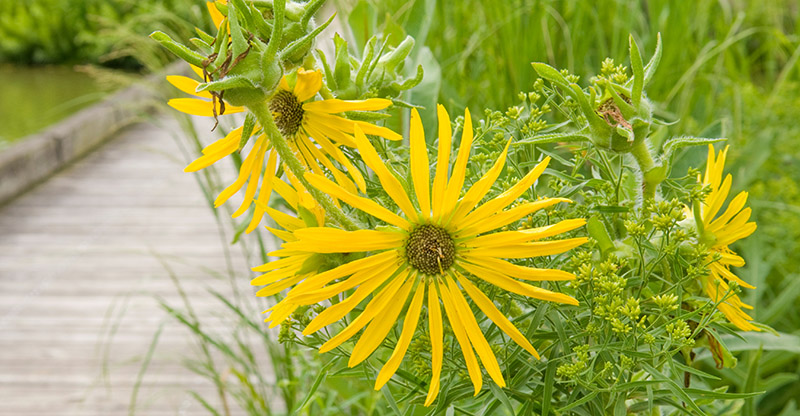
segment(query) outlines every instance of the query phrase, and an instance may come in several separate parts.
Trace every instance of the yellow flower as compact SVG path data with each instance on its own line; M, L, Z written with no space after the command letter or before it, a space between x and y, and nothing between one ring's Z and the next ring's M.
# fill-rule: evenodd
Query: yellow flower
M739 267L746 265L744 259L730 249L729 245L752 234L756 229L756 224L748 221L751 214L751 208L744 208L749 193L743 191L733 198L724 213L715 219L728 196L732 182L732 177L729 173L722 181L723 170L728 147L721 151L716 159L713 146L709 145L707 165L702 184L710 187L711 191L701 206L700 211L704 230L701 240L708 243L711 251L720 255L720 260L709 263L710 274L703 279L703 288L712 301L719 302L718 308L730 322L745 331L757 331L761 330L749 322L753 319L741 309L752 309L751 305L744 304L736 294L731 292L727 282L733 281L742 287L751 289L755 288L731 272L730 266Z
M207 9L215 27L219 28L220 24L224 20L225 16L219 11L215 5L215 2L211 1L206 2ZM226 6L227 0L217 0L216 2Z
M279 89L270 100L269 106L281 134L288 139L290 147L305 166L313 172L321 174L327 171L333 175L337 182L352 192L356 192L356 186L363 191L366 185L363 176L342 151L340 145L355 147L355 142L352 136L356 124L366 133L379 136L392 140L401 140L401 136L386 128L361 121L349 120L335 114L348 111L370 111L381 110L391 105L391 100L375 98L353 101L347 101L335 99L313 100L322 86L322 72L298 69L295 86L290 86L286 77L281 80ZM277 152L271 152L271 145L267 136L261 133L243 160L237 179L216 198L214 207L219 207L247 184L244 200L232 216L237 217L245 213L255 199L258 190L257 200L265 206L270 199L272 178L276 173ZM199 82L183 76L168 76L168 81L181 90L201 98L182 98L169 100L168 105L187 114L210 117L223 112L227 114L245 111L243 107L227 106L221 107L219 100L208 101L212 94L194 92ZM242 139L242 127L238 127L226 136L203 149L201 156L186 167L183 171L194 172L209 166L238 150ZM264 210L257 205L251 222L246 230L248 233L255 229L263 216ZM351 176L352 181L335 165L334 161L344 167ZM202 70L193 69L202 76ZM261 189L257 189L261 177ZM268 165L264 171L265 158Z
M477 395L482 385L482 374L475 352L495 384L506 386L499 365L462 292L467 293L480 310L515 342L538 358L537 352L525 337L478 287L476 280L522 296L574 305L578 303L573 297L540 288L521 281L572 280L575 275L559 270L524 267L505 260L559 254L586 242L586 238L538 241L582 226L584 219L568 220L535 229L493 232L541 209L568 200L559 198L550 198L524 203L505 209L534 184L549 162L549 157L541 162L520 181L499 195L478 206L497 179L504 167L508 145L490 170L471 186L460 200L473 137L471 118L467 110L461 143L449 180L448 173L451 145L451 126L449 117L443 107L439 106L439 140L437 170L431 187L430 168L422 123L416 111L412 111L410 131L410 165L416 205L398 180L382 162L375 149L360 130L356 129L355 140L362 158L375 173L383 188L400 209L399 214L365 197L361 197L320 175L311 173L305 176L313 186L389 225L375 230L346 231L328 227L297 228L293 233L295 240L286 242L276 253L281 265L298 262L299 253L361 253L363 257L318 274L297 279L299 283L272 309L268 319L273 325L283 322L286 308L318 303L353 289L349 297L330 306L314 318L302 333L307 335L338 321L372 295L360 315L335 336L321 346L320 352L330 351L366 328L353 350L348 364L352 367L368 358L392 329L410 297L396 348L378 375L375 388L380 389L398 369L417 327L423 304L427 304L432 363L432 377L425 405L430 405L438 395L443 356L443 315L447 316L465 360L467 369ZM285 268L256 277L251 284L260 285L275 281Z

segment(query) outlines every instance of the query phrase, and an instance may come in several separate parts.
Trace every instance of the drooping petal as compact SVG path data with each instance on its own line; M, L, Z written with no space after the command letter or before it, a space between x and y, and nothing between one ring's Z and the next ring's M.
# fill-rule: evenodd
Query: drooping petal
M737 282L741 286L750 289L755 289L755 287L741 279L730 271L729 269L722 265L717 262L714 262L709 265L709 267L714 275L721 277L728 281L733 281Z
M303 335L309 335L328 325L340 320L341 319L383 284L383 283L394 275L388 268L382 268L379 272L374 274L374 278L369 279L358 287L349 297L338 303L334 304L327 308L314 318L303 331ZM372 271L371 270L363 270L353 275L353 279L358 275L364 275ZM403 270L399 279L404 279L408 272Z
M235 182L223 190L218 196L214 202L216 209L228 200L232 196L241 189L253 169L258 169L260 172L261 166L255 167L257 160L263 160L263 154L266 150L266 140L265 136L263 136L257 140L250 152L241 165L239 174Z
M465 262L462 267L475 276L487 282L507 291L532 298L574 305L578 305L578 301L570 296L564 294L551 291L514 280L503 274L496 271L473 265Z
M396 251L389 251L349 262L327 271L315 275L296 286L287 296L287 298L321 288L325 285L337 279L365 270L373 268L378 265L397 255Z
M404 320L401 334L391 356L384 365L376 379L375 390L380 390L397 370L407 350L416 329L418 322L425 290L425 283L420 283L409 307Z
M360 315L356 318L346 327L336 335L324 343L320 348L320 353L324 353L337 347L352 337L381 312L392 304L399 291L404 284L410 288L411 281L404 281L402 273L399 277L394 278L392 282L381 290L367 305Z
M440 379L443 360L443 328L440 303L434 280L432 278L428 285L428 301L427 305L428 311L429 329L429 333L431 348L432 372L430 384L428 392L424 406L429 406L435 399L439 393Z
M262 208L267 205L272 191L274 176L276 172L277 158L277 152L274 151L270 153L266 168L262 179L262 183L256 203L256 208L255 206L253 217L245 232L249 233L256 229L266 211Z
M519 345L538 359L540 358L537 352L527 339L496 307L490 299L466 278L459 274L455 274L458 280L475 303L484 313L490 319L504 332Z
M318 303L358 286L367 282L384 281L397 270L396 257L383 253L380 255L384 260L374 264L371 268L362 269L355 273L345 280L323 287L319 289L311 290L292 296L293 301L305 305Z
M374 351L383 341L394 326L400 313L404 307L407 301L415 279L411 278L405 283L391 301L387 302L387 306L371 321L359 339L350 355L348 366L353 367L369 357Z
M184 168L184 172L194 172L207 167L213 164L237 150L242 132L242 126L230 132L230 133L223 138L218 140L205 148L208 149L213 149L213 152L204 152L203 156L201 156Z
M451 295L445 285L440 285L438 288L447 317L454 334L461 348L462 354L465 360L469 376L472 382L475 391L474 395L479 394L482 384L482 374L476 357L461 319L453 303Z
M449 276L445 274L445 279L447 283L455 308L463 324L468 337L480 358L481 362L494 382L501 387L505 387L506 385L496 358L483 334L462 293L453 279Z

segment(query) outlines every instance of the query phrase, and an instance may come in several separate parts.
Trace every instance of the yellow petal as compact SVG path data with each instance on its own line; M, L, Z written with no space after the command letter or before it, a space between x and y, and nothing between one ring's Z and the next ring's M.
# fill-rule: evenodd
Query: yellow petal
M206 2L207 9L215 27L219 28L221 24L225 17L215 6L215 2L211 1Z
M282 246L287 248L319 253L349 253L382 250L401 247L406 238L405 234L401 232L366 230L347 231L329 227L309 227L294 231L299 241L286 243Z
M466 108L464 125L462 136L456 161L445 191L442 209L443 218L448 218L452 213L455 208L457 200L462 189L472 144L473 136L472 124L470 114Z
M743 280L734 274L727 268L716 262L712 262L709 266L712 272L728 281L733 281L737 282L741 286L750 289L755 289L755 287L748 283Z
M244 198L238 209L232 214L232 218L235 218L243 214L251 205L257 190L265 153L266 152L259 152L253 166L245 192Z
M306 275L295 275L291 277L291 278L276 282L262 288L256 292L256 296L263 297L267 297L272 296L291 286L300 281L306 277Z
M498 196L482 205L470 213L464 220L465 226L471 224L481 221L502 210L515 200L531 187L545 169L550 161L549 155L541 162L534 167L525 177L510 188Z
M249 233L256 229L257 226L263 217L265 211L262 207L267 205L272 191L272 186L276 169L277 159L277 151L270 152L270 153L266 168L257 200L256 207L252 219L245 232Z
M206 147L206 149L212 148L213 145L214 152L205 153L184 168L184 172L194 172L207 167L215 163L225 157L231 154L238 149L238 143L241 136L242 129L241 127L234 130L225 137L217 141Z
M428 289L428 301L427 306L428 310L429 330L429 334L431 347L432 373L428 392L424 406L430 406L437 396L439 392L440 380L443 358L443 329L441 311L439 303L439 297L437 293L434 280L431 280Z
M372 98L364 100L351 100L347 101L338 99L329 99L310 102L303 105L303 110L310 111L328 113L339 113L351 111L373 111L385 109L392 104L391 100L378 98Z
M403 329L391 356L384 365L376 379L375 390L380 390L397 370L407 350L418 323L425 290L425 283L420 283L412 300L403 323Z
M720 187L712 190L705 202L706 206L703 215L704 224L709 224L719 211L728 195L729 192L732 185L732 176L728 174Z
M364 134L376 135L394 141L402 140L402 136L385 127L378 126L369 122L349 120L338 116L322 113L309 113L309 120L314 120L315 123L324 124L330 128L338 130L344 133L355 134L355 126L358 126Z
M166 77L166 78L169 83L181 91L188 94L196 96L201 98L212 99L212 94L206 91L198 92L195 90L200 83L193 79L184 76L174 75L170 75Z
M481 221L473 221L467 224L465 219L463 223L458 223L460 229L456 231L454 237L458 239L465 238L493 230L502 227L518 220L537 211L562 202L573 202L563 198L549 198L531 202L525 203L505 211L498 212Z
M559 254L581 245L587 242L589 238L583 237L569 239L539 242L533 242L503 246L498 246L482 247L464 250L462 255L470 255L487 257L510 258L526 258Z
M384 262L393 255L397 255L396 251L391 251L367 257L346 263L335 268L316 275L300 284L289 293L286 297L291 297L321 288L325 285L337 279L365 270L373 268L377 265Z
M388 272L388 268L379 269L379 273L372 273L375 277L366 281L357 288L349 297L338 303L331 305L314 318L302 332L305 336L309 335L328 325L341 319L384 283L387 280L395 274ZM362 270L352 276L369 274L372 270Z
M448 320L455 336L460 346L467 368L469 376L473 384L476 396L479 393L482 385L482 376L481 371L460 316L454 306L451 295L444 284L438 287Z
M323 344L319 349L320 353L330 351L349 339L370 322L373 318L390 305L403 284L409 284L404 280L408 273L404 271L378 293L367 305L360 315L356 318L343 330Z
M464 216L468 214L484 197L491 188L500 174L504 166L508 149L511 143L510 139L500 156L492 167L474 184L473 184L459 203L457 208L450 221L457 224L461 222Z
M549 301L574 305L578 305L578 301L570 296L560 293L554 292L514 280L503 274L496 271L469 264L470 263L462 263L463 268L477 277L504 290L521 295L538 299Z
M467 279L459 274L455 274L458 280L475 303L484 313L491 320L504 332L519 345L538 359L540 358L537 352L527 339L496 307L490 299Z
M438 155L436 165L436 173L434 179L432 191L433 214L435 220L438 224L443 214L442 209L447 182L451 144L451 125L449 117L445 108L440 104L437 105L439 139L438 140Z
M731 201L726 209L725 213L710 223L707 228L710 232L716 232L724 228L731 219L743 209L749 193L742 191Z
M318 70L307 70L300 68L297 72L297 80L293 92L299 102L303 102L315 96L321 87L322 85L322 73Z
M292 301L304 305L319 303L323 301L367 282L386 280L390 276L397 270L396 257L392 252L385 252L375 256L377 260L382 258L382 262L377 262L369 268L360 270L344 280L318 289L305 291L304 293L292 294Z
M338 129L332 127L327 124L325 120L322 120L317 117L316 118L314 113L309 113L305 119L304 125L303 129L310 130L316 129L323 135L311 135L319 142L318 136L328 138L333 141L338 145L343 145L349 147L356 147L355 138L350 134L345 133Z
M298 207L299 198L296 190L289 185L278 177L273 177L272 186L275 191L291 206L294 211L297 211Z
M248 155L245 159L240 168L240 171L236 181L221 192L215 200L215 208L217 208L227 201L232 196L241 189L253 169L258 169L260 172L261 166L256 167L255 164L258 159L263 160L263 154L266 150L266 139L260 138L256 142Z
M355 138L361 155L366 164L376 173L383 188L405 214L407 219L413 219L418 217L418 213L411 203L407 194L400 182L388 169L380 158L377 152L369 141L359 128L356 129Z
M430 218L431 214L430 195L430 176L427 149L422 122L416 108L411 110L410 133L410 144L411 150L410 161L412 178L421 214L421 220Z
M370 323L359 339L351 353L348 363L348 367L353 367L369 357L374 351L384 340L390 331L395 325L399 315L405 305L411 290L414 284L415 279L410 278L401 288L391 300L387 300L387 305Z
M323 176L310 173L306 173L305 178L311 185L335 198L339 199L355 208L407 231L410 227L409 222L370 199L358 196L351 193Z
M188 114L197 116L210 117L214 117L214 104L210 101L193 98L176 98L168 101L168 105L179 111ZM244 108L242 107L226 105L224 115L243 112ZM217 110L217 115L221 115L221 108L218 101L216 104Z
M586 223L586 219L571 219L558 222L558 223L532 229L527 229L516 231L512 231L498 232L479 236L468 240L463 243L466 247L473 247L482 248L518 244L553 236L578 228Z
M366 183L359 169L355 168L347 156L345 156L339 148L335 145L318 129L314 126L308 125L305 127L308 132L327 154L334 158L336 161L345 166L345 168L351 176L361 192L366 192Z
M564 281L576 279L574 274L558 269L548 269L534 268L517 265L494 257L476 257L465 255L464 257L466 261L485 268L497 271L508 276L530 281Z
M467 334L479 357L484 367L494 382L501 387L505 387L506 385L496 358L483 334L460 289L450 276L445 275L445 279L452 297L455 308L463 323Z
M289 231L293 231L302 228L306 226L304 222L300 219L287 214L283 212L269 207L264 205L257 202L267 214L283 228Z

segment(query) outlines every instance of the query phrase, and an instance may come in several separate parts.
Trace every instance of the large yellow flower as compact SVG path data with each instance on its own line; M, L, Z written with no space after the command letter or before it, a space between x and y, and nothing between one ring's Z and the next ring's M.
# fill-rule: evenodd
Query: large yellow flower
M350 111L372 111L381 110L391 105L391 100L375 98L365 100L347 101L335 99L313 100L322 86L322 72L298 69L294 86L290 86L286 76L282 79L278 90L270 100L269 105L281 134L289 140L289 145L307 169L319 174L329 171L340 185L355 193L357 187L363 191L366 185L363 176L342 151L340 145L355 147L355 142L353 138L354 126L358 125L365 133L379 136L392 140L399 140L403 138L389 129L361 121L349 120L335 114ZM232 217L237 217L245 213L256 198L263 206L269 202L272 179L276 172L277 154L271 151L271 144L266 134L260 133L249 151L241 166L237 179L219 194L215 201L215 207L219 207L247 184L244 199ZM222 114L227 114L245 111L244 107L223 106L207 92L194 92L200 83L190 78L181 76L168 76L168 81L181 90L197 97L172 99L168 103L171 107L188 114L210 117ZM209 166L238 150L242 139L242 126L202 150L202 155L185 168L185 172L193 172ZM246 233L255 230L265 211L257 205ZM351 176L352 181L334 163L344 167ZM202 70L193 69L202 77ZM259 191L259 178L262 186ZM264 169L265 158L267 165Z
M533 185L548 164L549 157L540 163L515 185L479 206L504 168L508 145L490 170L471 186L460 200L473 137L471 118L467 110L460 147L449 180L448 174L451 146L451 124L445 109L439 105L439 140L437 170L431 187L430 168L422 123L416 111L412 111L410 131L410 165L416 206L401 183L382 162L375 149L360 130L356 129L355 140L362 158L375 173L383 188L399 209L399 213L352 192L318 174L305 175L313 186L387 224L375 230L346 231L328 227L297 228L293 233L295 240L284 243L281 250L271 254L281 257L269 267L273 270L252 280L253 285L273 284L279 279L298 279L299 283L270 312L269 320L274 325L281 322L298 305L315 304L353 289L349 297L330 306L315 317L303 331L305 336L341 319L372 296L358 317L319 348L322 353L338 346L366 327L350 355L349 365L353 366L368 358L387 336L410 299L396 347L377 377L375 388L380 389L397 370L415 333L424 303L427 311L431 344L432 378L425 404L430 405L438 395L443 356L443 307L460 347L477 395L482 385L482 374L478 358L496 384L506 386L499 365L463 293L467 293L479 309L515 342L538 358L537 352L525 337L478 287L477 280L522 296L574 305L578 303L573 297L540 288L520 281L569 280L575 277L565 271L521 266L505 260L558 254L587 242L586 238L538 241L582 226L584 219L568 220L536 229L492 232L546 207L569 200L550 198L526 202L506 209ZM308 253L362 253L360 258L324 272L301 278L287 273L289 265Z
M713 146L709 145L707 165L702 181L703 185L711 187L711 191L701 205L700 211L704 230L701 240L709 245L711 251L720 255L720 260L711 262L709 266L711 273L702 280L705 291L712 301L719 303L718 308L730 322L745 331L757 331L761 330L749 322L753 319L741 309L752 309L752 306L745 304L735 293L731 292L727 282L735 281L741 287L752 289L755 288L731 272L730 266L739 267L746 265L744 259L730 249L729 245L752 234L756 229L756 223L748 221L751 214L751 208L744 208L749 193L743 191L733 198L724 213L715 219L728 196L732 182L732 177L729 173L722 181L724 165L728 147L721 151L716 159Z

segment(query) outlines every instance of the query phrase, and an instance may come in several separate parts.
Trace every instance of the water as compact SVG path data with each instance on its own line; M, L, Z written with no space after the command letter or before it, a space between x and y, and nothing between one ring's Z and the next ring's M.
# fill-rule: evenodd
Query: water
M71 67L52 66L34 67L19 67L8 65L0 65L0 129L0 149L23 137L41 130L87 106L100 100L109 92L108 88L102 86L87 74L78 72Z

